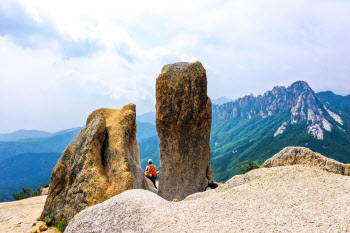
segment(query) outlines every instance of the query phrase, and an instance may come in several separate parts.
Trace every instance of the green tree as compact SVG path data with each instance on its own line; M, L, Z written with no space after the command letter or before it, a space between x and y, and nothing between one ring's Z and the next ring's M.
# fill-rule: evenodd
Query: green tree
M242 161L241 164L239 164L235 165L240 169L241 173L244 174L252 170L257 169L261 167L263 167L263 165L260 165L258 162L248 161L246 164L245 161Z
M41 195L41 191L40 188L36 190L34 189L29 189L23 188L19 193L15 193L13 196L16 200L20 200L25 199L27 198Z

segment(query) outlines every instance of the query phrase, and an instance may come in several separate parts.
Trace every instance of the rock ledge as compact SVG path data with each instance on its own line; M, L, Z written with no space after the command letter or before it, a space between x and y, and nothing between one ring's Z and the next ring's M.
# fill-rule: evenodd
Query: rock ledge
M272 167L294 165L302 165L314 167L333 173L350 176L350 164L344 164L337 161L326 157L305 147L285 147L282 151L275 155L271 158L265 161L266 167Z

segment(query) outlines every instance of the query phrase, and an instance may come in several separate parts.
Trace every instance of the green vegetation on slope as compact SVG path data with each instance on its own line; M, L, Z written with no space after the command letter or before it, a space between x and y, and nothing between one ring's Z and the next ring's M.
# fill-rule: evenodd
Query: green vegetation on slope
M261 163L250 161L244 162L246 161L242 161L241 163L236 165L237 167L241 172L241 174L245 174L250 171L256 169L258 169L262 167L265 167L266 165Z
M60 232L64 232L68 224L67 224L66 220L62 220L58 223L57 228Z
M324 140L319 140L307 133L307 122L305 121L298 124L288 125L284 133L274 137L274 133L286 118L289 113L283 113L264 118L258 117L247 120L231 120L219 123L213 127L212 136L212 165L216 181L224 182L233 176L240 173L235 164L249 160L257 162L264 161L280 151L285 147L290 146L298 146L307 147L316 152L344 163L350 163L350 134L344 132L339 129L334 127L331 132L324 131ZM220 145L221 141L225 143Z
M31 189L21 188L23 189L19 192L14 194L13 196L15 200L20 200L32 197L39 196L41 195L42 191L42 187L37 189Z
M214 123L212 127L211 141L212 157L212 164L215 180L222 182L226 181L234 175L239 174L240 170L235 166L242 161L250 160L259 162L266 159L265 153L270 157L276 151L264 145L264 154L256 153L256 151L252 149L263 139L269 138L269 136L274 134L278 127L287 119L288 114L277 114L276 117L271 116L266 118L262 118L259 116L249 119L243 119L237 118Z
M315 95L318 97L328 108L328 106L334 109L334 110L343 111L350 113L350 95L345 96L337 95L330 91L323 91L325 92L320 92Z
M337 95L330 91L324 91L326 92L321 92L316 94L317 96L324 104L328 109L336 113L341 117L344 122L343 129L347 130L345 131L350 131L350 95L345 96Z

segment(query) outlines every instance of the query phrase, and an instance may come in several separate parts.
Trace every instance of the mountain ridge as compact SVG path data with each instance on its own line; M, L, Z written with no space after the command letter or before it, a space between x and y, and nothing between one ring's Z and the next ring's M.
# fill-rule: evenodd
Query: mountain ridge
M15 156L19 154L28 153L56 152L62 153L69 143L71 143L81 129L81 127L68 130L64 133L56 135L55 134L51 137L45 138L39 138L25 139L18 141L10 141L8 142L4 141L0 141L0 162L4 161ZM64 131L59 131L62 132Z
M250 95L222 105L213 105L213 115L218 120L226 120L238 117L243 118L251 118L258 115L264 118L278 113L287 110L291 112L291 116L290 119L282 123L275 133L275 136L283 133L288 124L295 124L306 119L308 122L308 133L318 139L323 140L324 136L324 130L330 131L336 126L340 128L343 124L341 117L327 108L317 97L315 93L305 81L298 81L287 87L275 86L270 92L270 90L264 93L264 95L259 95L256 97Z
M276 87L256 97L250 95L220 106L213 104L213 122L211 138L212 160L215 178L223 182L239 172L235 164L248 160L262 162L271 154L275 154L283 148L289 146L305 146L315 151L345 163L350 162L350 136L349 132L350 112L345 111L350 103L347 97L335 96L328 94L320 94L320 100L306 82L300 81L294 83L288 87ZM339 98L343 100L341 105L343 109L333 103L339 102ZM331 99L330 104L326 103L328 99Z
M23 139L34 138L45 138L53 136L55 134L44 131L38 130L26 130L22 129L9 133L4 133L0 134L0 141L15 141Z

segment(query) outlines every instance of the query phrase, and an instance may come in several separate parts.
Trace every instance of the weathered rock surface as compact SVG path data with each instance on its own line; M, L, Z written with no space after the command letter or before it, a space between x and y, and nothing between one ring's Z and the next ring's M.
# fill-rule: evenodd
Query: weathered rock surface
M66 148L52 173L48 196L44 209L41 215L42 218L49 214L54 214L56 224L63 218L68 222L78 213L89 206L95 205L108 199L126 190L136 188L147 189L153 185L152 183L147 181L140 166L137 140L136 139L136 113L134 104L125 105L121 110L115 109L99 109L90 114L87 120L86 125L77 136L75 140Z
M35 225L37 225L40 232L45 231L48 229L48 228L45 222L39 222L39 223Z
M332 173L313 167L296 165L279 167L257 169L243 175L236 176L217 189L198 193L188 196L185 200L178 202L166 201L153 193L143 190L133 190L127 191L104 202L86 209L75 216L66 229L65 233L82 232L86 233L99 232L345 232L350 231L349 217L350 207L350 177Z
M307 148L303 147L285 147L282 151L275 155L271 158L265 161L266 167L286 166L291 165L303 165L315 167L331 172L338 174L350 176L350 164L344 164L337 161L333 159L330 159L318 153L314 152Z
M25 233L38 233L42 232L49 233L62 233L55 227L47 227L46 223L40 221L33 224L33 227L29 228L31 229L24 232ZM20 232L23 233L23 232L24 231Z
M32 225L40 215L43 209L45 201L47 196L37 196L39 197L34 197L22 200L10 202L4 202L0 203L0 233L19 233L28 232Z
M180 62L175 64L165 65L162 70L156 81L156 125L159 138L159 144L161 165L162 169L159 184L159 195L168 200L172 200L175 198L182 200L187 196L196 192L203 191L209 183L213 183L213 176L210 161L210 144L209 146L212 115L211 101L207 94L207 79L205 70L200 62L190 63Z
M41 195L48 195L49 187L45 188L43 188Z

